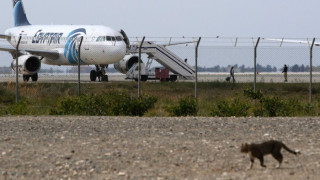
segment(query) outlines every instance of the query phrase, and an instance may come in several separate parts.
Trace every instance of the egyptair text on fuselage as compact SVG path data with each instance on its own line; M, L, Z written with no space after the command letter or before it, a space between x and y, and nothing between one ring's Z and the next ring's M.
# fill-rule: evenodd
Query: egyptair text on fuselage
M35 34L32 40L32 43L35 44L45 44L45 43L49 45L52 44L60 44L61 37L63 36L63 33L47 32L42 32L42 30L38 30Z

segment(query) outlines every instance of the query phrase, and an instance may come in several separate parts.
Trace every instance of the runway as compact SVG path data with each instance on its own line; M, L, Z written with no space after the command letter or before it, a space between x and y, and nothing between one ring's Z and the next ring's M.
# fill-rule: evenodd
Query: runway
M70 74L72 73L64 74L49 74L39 74L38 83L78 83L78 74ZM284 78L282 73L259 73L256 77L258 83L280 83L284 82ZM202 73L204 72L198 74L198 82L214 82L218 81L221 82L225 82L226 77L228 77L230 73ZM288 73L288 83L310 83L310 73ZM236 82L245 83L254 82L254 73L235 73L235 78ZM113 82L117 81L121 82L131 82L135 80L126 80L124 74L116 73L109 73L109 82ZM15 82L16 80L15 74L0 74L0 82ZM90 81L90 77L89 73L84 73L80 75L80 81L83 83L95 83ZM317 72L312 74L312 82L316 83L320 81L320 73ZM184 80L183 78L179 78L177 82L192 82L195 80ZM22 75L19 75L19 82L23 82ZM153 82L160 82L157 80L147 80ZM99 83L97 80L96 83Z

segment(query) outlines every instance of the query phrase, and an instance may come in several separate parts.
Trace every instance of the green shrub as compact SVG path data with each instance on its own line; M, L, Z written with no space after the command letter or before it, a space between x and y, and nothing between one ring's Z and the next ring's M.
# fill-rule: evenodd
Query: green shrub
M196 116L198 111L198 104L195 98L186 97L182 99L178 102L178 105L176 105L169 107L166 108L166 111L170 113L171 116Z
M9 114L14 115L28 115L30 113L29 104L27 100L25 99L21 99L23 100L17 101L19 102L8 106L7 110Z
M282 100L277 97L266 97L268 98L264 98L263 105L266 112L268 116L272 117L277 116L293 116L297 114L301 111L302 107L298 100L294 99L284 100Z
M283 105L279 115L282 116L295 116L299 114L301 112L303 112L303 107L300 102L296 99L291 99L287 100L283 100Z
M251 88L251 89L244 90L244 96L251 99L256 101L256 105L254 108L254 115L257 116L262 116L265 114L270 117L279 116L293 116L301 112L302 106L298 100L297 99L281 100L280 98L276 97L268 97L264 96L260 90L255 91Z
M64 99L60 100L56 108L50 110L50 115L89 115L93 116L100 115L116 116L120 115L129 116L143 116L143 114L153 107L158 98L151 96L144 96L140 98L136 98L132 97L125 93L117 92L110 92L102 95L82 95L78 97L71 97Z
M255 101L255 105L253 110L254 116L263 116L264 112L263 107L264 96L260 90L257 90L255 93L253 88L248 89L244 90L243 95L248 98Z
M316 113L315 106L313 104L309 103L307 103L303 108L304 113L306 113L308 115L312 116L316 115Z
M155 102L157 101L157 98L153 96L143 96L139 98L135 98L123 93L113 93L108 95L109 98L112 105L110 114L115 115L137 116L143 116L145 112L154 107Z
M264 108L266 112L269 117L274 117L280 114L278 113L280 112L283 105L283 102L277 97L266 97L268 98L264 98L263 105Z
M261 91L259 90L258 89L255 93L254 90L255 89L252 88L248 89L244 90L244 91L243 93L245 97L250 98L254 100L261 100L263 99L263 95Z
M212 116L227 117L235 116L238 117L248 116L248 111L250 107L247 102L242 102L238 99L236 99L231 102L223 101L222 101L218 103L211 113Z

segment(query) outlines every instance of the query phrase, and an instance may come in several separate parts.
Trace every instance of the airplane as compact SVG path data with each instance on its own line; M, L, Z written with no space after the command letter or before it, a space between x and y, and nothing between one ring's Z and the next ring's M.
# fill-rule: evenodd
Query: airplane
M97 69L90 72L90 80L95 82L98 76L100 82L100 76L104 81L108 81L108 77L105 73L105 68L110 64L115 64L115 68L121 70L129 70L132 65L138 62L138 57L127 53L130 46L129 40L126 34L123 30L119 32L105 26L99 25L31 25L28 20L23 5L22 0L13 0L14 27L5 31L5 34L0 34L0 38L8 41L12 47L0 46L0 50L10 52L14 60L18 57L18 72L23 75L23 80L28 82L30 78L34 81L38 81L38 74L42 63L50 65L76 65L80 62L81 65L95 65ZM81 54L80 59L78 49L81 37L83 37L83 42L80 49ZM16 60L12 61L11 66L14 71L16 70ZM19 50L17 54L16 48L19 43ZM120 63L121 60L126 63ZM21 36L20 43L18 42Z

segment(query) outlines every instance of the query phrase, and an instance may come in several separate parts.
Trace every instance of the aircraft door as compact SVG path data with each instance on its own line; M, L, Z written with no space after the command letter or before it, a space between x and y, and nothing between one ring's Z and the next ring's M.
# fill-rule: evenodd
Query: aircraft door
M125 30L120 29L122 30L120 32L124 39L125 44L126 42L127 52L130 48L130 42L128 37L124 31Z

